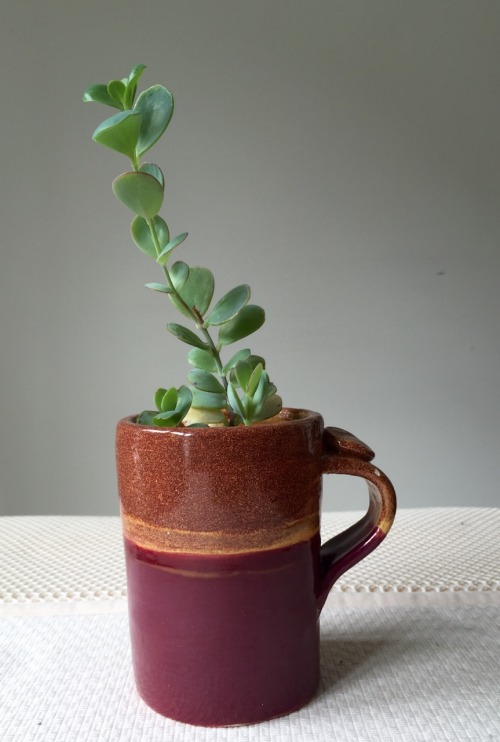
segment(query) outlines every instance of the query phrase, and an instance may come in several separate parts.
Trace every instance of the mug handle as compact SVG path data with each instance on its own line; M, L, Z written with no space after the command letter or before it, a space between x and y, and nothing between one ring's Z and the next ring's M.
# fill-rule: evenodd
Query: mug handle
M370 463L375 455L371 448L351 434L341 428L327 427L323 433L322 473L344 474L363 478L367 482L369 493L369 506L367 512L361 519L346 530L330 539L321 546L320 555L320 569L321 579L317 598L318 612L322 609L331 588L336 580L346 571L365 557L381 543L391 528L396 513L396 497L393 485L382 471Z

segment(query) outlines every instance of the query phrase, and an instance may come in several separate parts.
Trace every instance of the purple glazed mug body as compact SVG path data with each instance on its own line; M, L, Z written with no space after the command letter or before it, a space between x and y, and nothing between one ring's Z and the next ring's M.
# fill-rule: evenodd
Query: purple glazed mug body
M217 726L255 723L297 710L314 696L319 682L319 615L334 580L378 546L392 525L396 506L394 490L386 476L370 463L374 452L355 437L337 428L324 428L320 414L303 410L287 409L271 421L248 427L222 428L156 428L136 424L133 417L119 421L117 429L117 465L127 571L132 656L138 693L150 707L169 718L196 725ZM344 473L366 479L371 500L366 515L349 529L321 546L320 537L321 481L323 473Z

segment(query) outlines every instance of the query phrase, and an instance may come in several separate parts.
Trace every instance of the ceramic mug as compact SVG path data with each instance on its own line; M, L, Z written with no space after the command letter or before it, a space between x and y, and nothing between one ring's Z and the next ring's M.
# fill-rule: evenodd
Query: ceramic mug
M314 697L319 681L319 615L334 580L377 547L391 528L396 506L394 490L388 478L370 462L374 454L365 444L343 430L326 427L319 413L286 408L277 419L248 427L218 428L156 428L136 424L133 417L120 420L117 429L117 465L127 571L132 658L138 692L149 706L169 718L197 725L218 726L254 723L295 711ZM369 485L369 507L364 517L345 532L320 545L320 507L322 474L346 474L364 478Z

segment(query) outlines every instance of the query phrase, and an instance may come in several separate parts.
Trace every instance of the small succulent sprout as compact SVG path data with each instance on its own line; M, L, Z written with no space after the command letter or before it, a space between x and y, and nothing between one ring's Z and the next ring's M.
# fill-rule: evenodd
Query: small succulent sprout
M249 352L245 358L238 358L231 368L229 377L233 384L243 389L244 387L240 385L236 372L236 367L241 365L242 369L246 368L241 364L244 362L250 367L250 374L255 369L257 365L261 364L264 370L265 368L265 360L260 356L254 355ZM240 369L240 375L242 373Z
M173 387L169 389L159 388L156 393L154 400L157 407L157 412L145 411L139 415L137 421L143 424L155 425L162 427L173 427L179 425L183 420L189 411L192 401L192 395L190 389L184 385L178 388Z
M228 395L233 407L237 408L242 421L247 425L275 416L281 410L282 402L280 397L276 393L276 387L270 380L261 359L249 356L246 360L238 361L231 372L228 390Z
M176 309L193 324L193 329L175 322L168 322L167 331L191 347L187 357L191 368L187 377L190 386L159 388L155 395L156 411L145 410L136 419L141 424L168 427L179 425L199 426L250 424L274 416L281 408L281 400L265 369L265 361L246 348L238 350L224 363L221 357L222 350L256 332L265 322L265 311L259 306L249 303L251 292L249 285L241 284L228 291L211 307L215 292L215 278L209 268L188 265L183 259L171 263L172 253L186 241L187 231L171 239L169 226L159 213L164 203L165 175L158 164L141 159L163 135L172 118L174 103L172 94L161 85L153 85L136 96L138 82L146 67L139 63L126 77L91 86L84 92L83 101L100 103L119 110L94 129L93 141L128 157L128 169L114 179L112 187L116 198L134 214L131 226L131 236L137 247L160 267L163 273L163 281L144 284L148 289L167 295Z

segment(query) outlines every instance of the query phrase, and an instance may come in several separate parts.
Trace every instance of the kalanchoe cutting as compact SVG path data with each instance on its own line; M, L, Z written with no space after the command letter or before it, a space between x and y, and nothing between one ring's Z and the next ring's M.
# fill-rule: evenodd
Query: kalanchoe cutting
M144 411L136 420L142 424L170 427L182 424L192 426L252 424L275 416L281 409L281 399L265 368L264 358L251 354L250 348L239 350L224 364L221 355L222 350L254 333L264 324L265 314L263 308L250 303L251 289L245 284L235 287L212 305L215 288L214 276L208 268L192 266L181 260L171 263L172 253L186 240L187 232L172 238L166 221L159 215L164 199L164 174L157 164L143 160L143 156L163 135L172 117L174 106L172 94L162 85L153 85L136 96L138 82L146 66L137 64L126 78L90 86L84 93L83 100L101 103L119 110L95 129L93 140L127 157L130 162L130 169L117 177L112 184L114 195L135 214L131 226L132 238L139 249L158 264L163 274L163 281L147 283L147 288L167 295L176 309L194 325L194 330L176 322L168 322L166 330L191 347L187 360L192 367L188 374L189 386L159 388L153 398L157 409Z

